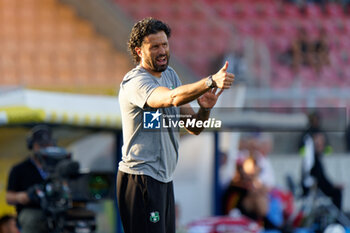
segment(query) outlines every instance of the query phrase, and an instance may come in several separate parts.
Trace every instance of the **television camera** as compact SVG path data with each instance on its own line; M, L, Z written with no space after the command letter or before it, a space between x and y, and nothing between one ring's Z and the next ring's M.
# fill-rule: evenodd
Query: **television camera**
M72 160L72 155L63 148L54 146L55 147L47 147L39 150L35 155L40 162L44 171L48 175L43 183L31 187L28 191L31 200L40 204L41 209L45 212L50 233L93 233L96 229L96 214L86 207L88 202L92 202L107 198L114 198L114 174L103 172L91 172L81 173L79 162Z

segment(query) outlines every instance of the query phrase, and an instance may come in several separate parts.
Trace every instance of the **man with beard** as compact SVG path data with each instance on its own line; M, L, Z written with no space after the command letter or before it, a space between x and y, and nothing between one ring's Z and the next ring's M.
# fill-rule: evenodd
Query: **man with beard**
M182 85L175 71L169 65L169 48L168 39L172 31L167 24L152 18L146 18L136 23L132 29L128 43L129 49L137 66L126 74L120 86L119 99L122 116L123 136L122 160L119 164L119 168L117 180L117 190L118 204L125 233L175 233L175 208L172 178L178 158L179 127L175 127L148 129L143 124L146 118L146 114L152 113L151 125L159 120L161 116L174 116L176 120L180 120L180 116L184 116L183 120L190 119L205 121L209 118L210 110L215 105L218 98L224 89L228 89L234 81L234 75L226 71L228 66L228 62L216 73L189 85ZM190 133L198 135L204 128L193 125L187 128ZM188 103L197 99L200 108L196 114ZM217 88L221 89L217 93Z

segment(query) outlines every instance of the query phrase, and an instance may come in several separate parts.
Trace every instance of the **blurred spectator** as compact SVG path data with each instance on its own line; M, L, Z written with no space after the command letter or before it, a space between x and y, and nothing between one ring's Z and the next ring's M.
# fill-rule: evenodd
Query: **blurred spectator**
M235 208L239 209L241 213L255 220L260 221L266 216L269 208L268 193L268 189L259 181L258 177L259 173L259 169L254 158L250 156L246 157L242 156L237 159L236 168L236 172L229 187L227 189L224 194L223 201L223 210L224 214L229 214L230 211Z
M244 215L263 224L265 229L277 229L284 230L287 226L289 218L293 212L293 197L291 193L279 189L275 187L275 178L273 169L268 156L272 149L273 143L273 139L269 133L254 133L252 134L246 134L242 136L239 146L239 153L236 160L236 165L235 174L229 186L225 191L223 197L223 214L229 214L234 209L238 209Z
M273 140L271 136L267 133L254 133L252 134L244 135L240 142L239 150L243 153L249 153L249 155L253 156L256 161L259 168L260 169L259 174L259 178L262 183L269 188L273 188L275 185L275 181L274 172L270 161L268 157L272 149L273 145Z
M329 43L326 31L322 28L320 28L319 37L313 41L310 40L307 30L300 26L296 40L292 44L290 49L286 53L281 55L280 58L281 63L287 64L287 65L291 64L292 68L295 73L299 72L300 68L304 66L313 68L317 73L321 72L322 68L326 66L330 65L329 52Z
M323 133L314 133L313 135L308 137L306 143L306 151L302 166L303 166L302 182L302 186L304 191L304 195L307 195L310 189L315 186L327 196L331 198L334 204L341 210L342 190L341 186L336 186L330 181L326 175L323 165L322 161L322 157L324 154L326 139Z
M267 134L254 133L242 136L239 146L240 151L236 160L236 165L235 174L229 186L225 191L223 197L223 214L229 214L232 209L239 209L242 214L263 224L266 229L276 229L281 227L283 223L283 209L279 194L274 188L275 183L274 174L270 163L267 157L271 150L272 144L272 138Z
M319 37L312 45L312 54L313 52L312 60L312 64L315 71L319 73L324 66L330 65L329 54L329 48L328 44L329 44L326 31L322 28L320 30Z
M314 134L319 133L324 135L326 141L325 142L325 152L328 153L326 154L331 153L332 149L328 142L328 139L325 132L322 130L321 125L321 118L318 112L313 112L308 115L308 127L302 133L300 137L298 147L299 145L299 152L300 154L304 154L305 148L305 143L308 137L313 137Z
M262 133L258 135L257 140L257 149L259 153L258 162L261 171L259 176L261 181L268 187L271 188L275 187L276 182L275 181L275 176L269 157L268 157L272 150L273 144L273 139L270 134L264 133Z
M295 72L297 72L300 70L301 66L312 66L313 62L313 60L312 55L313 57L312 48L312 43L309 38L307 32L303 27L299 28L298 34L296 39L292 44L292 46L289 52L291 56L292 62L292 67Z
M16 218L14 216L10 215L5 215L0 218L0 233L19 233L19 229L17 227L16 222Z

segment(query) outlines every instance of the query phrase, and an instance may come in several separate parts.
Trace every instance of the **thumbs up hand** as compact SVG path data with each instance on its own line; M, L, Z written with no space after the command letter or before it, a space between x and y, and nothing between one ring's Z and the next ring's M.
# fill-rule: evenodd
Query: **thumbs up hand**
M218 88L222 89L226 89L230 88L234 80L234 74L227 72L228 64L227 60L224 65L217 73L212 76L213 80Z

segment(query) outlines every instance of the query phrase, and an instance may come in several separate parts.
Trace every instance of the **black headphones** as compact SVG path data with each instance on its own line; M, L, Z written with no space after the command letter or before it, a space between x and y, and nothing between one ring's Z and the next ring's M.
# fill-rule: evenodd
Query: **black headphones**
M27 138L26 143L27 141L27 147L30 151L31 150L33 149L34 143L37 139L35 138L35 134L36 135L41 132L45 132L50 135L51 135L51 130L48 126L44 125L37 125L32 128L30 134ZM53 142L55 145L54 141Z

